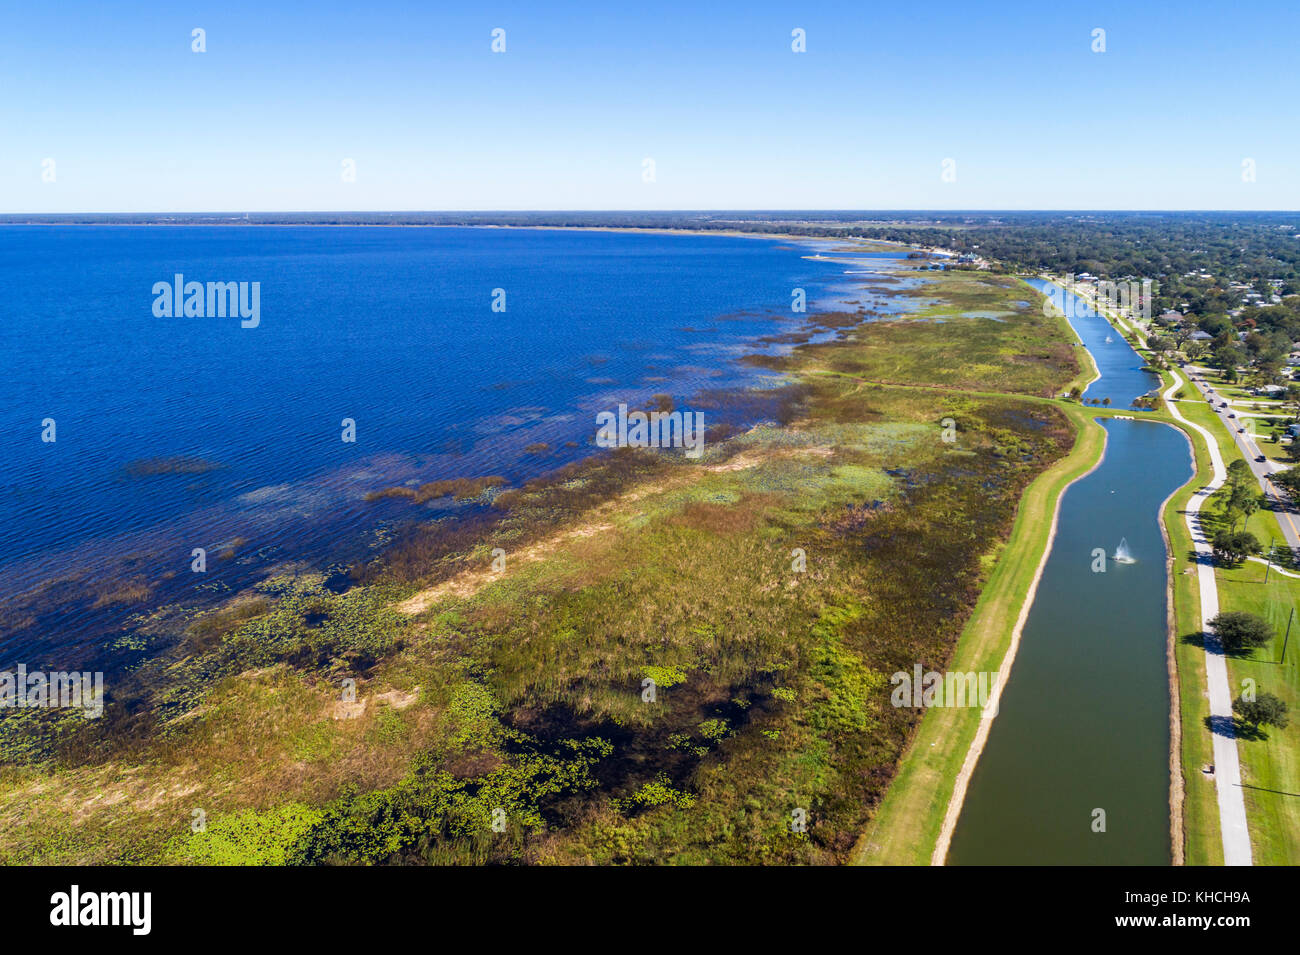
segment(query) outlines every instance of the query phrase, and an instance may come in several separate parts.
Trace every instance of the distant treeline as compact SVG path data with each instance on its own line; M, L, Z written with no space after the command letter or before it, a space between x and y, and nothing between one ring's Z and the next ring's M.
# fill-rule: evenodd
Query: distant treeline
M728 230L827 237L862 237L941 247L994 259L1013 269L1089 273L1106 278L1138 277L1169 280L1202 269L1218 278L1254 283L1276 278L1300 285L1300 213L1230 212L985 212L768 210L746 211L367 212L12 215L0 216L0 224L124 224L433 225L633 228L715 231Z

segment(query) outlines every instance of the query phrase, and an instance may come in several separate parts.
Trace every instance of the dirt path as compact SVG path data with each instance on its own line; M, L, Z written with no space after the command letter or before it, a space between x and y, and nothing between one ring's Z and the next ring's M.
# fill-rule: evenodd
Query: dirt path
M639 486L593 508L577 525L558 532L505 556L509 566L527 565L538 561L574 543L614 529L613 517L619 510L650 496L678 487L688 486L695 478L690 470L673 480ZM493 571L489 568L466 570L443 582L422 590L396 605L396 610L409 615L419 614L440 600L450 597L466 599L500 577L502 572ZM745 451L719 464L700 467L701 472L716 474L750 469L768 461L800 454L824 456L831 454L831 448L810 447L789 451L768 453Z

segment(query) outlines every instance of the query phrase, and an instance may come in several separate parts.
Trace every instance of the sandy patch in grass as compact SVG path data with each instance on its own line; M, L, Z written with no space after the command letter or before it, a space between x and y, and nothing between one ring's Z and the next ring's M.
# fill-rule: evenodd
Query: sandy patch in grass
M593 509L586 520L509 555L512 564L532 564L574 543L614 529L615 525L611 519L614 513L645 498L692 482L693 478L688 471L685 477L677 480L647 484L629 491ZM422 613L437 602L450 597L469 598L502 575L490 569L467 570L446 581L420 591L395 606L400 612L410 615ZM806 455L827 457L834 451L831 447L814 447L770 452L746 450L724 462L699 468L698 473L728 473L751 469L776 459Z

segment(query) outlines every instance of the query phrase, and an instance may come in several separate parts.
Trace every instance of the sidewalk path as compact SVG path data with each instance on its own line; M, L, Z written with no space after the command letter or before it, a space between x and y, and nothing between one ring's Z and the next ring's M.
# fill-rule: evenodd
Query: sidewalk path
M1185 517L1197 555L1197 569L1211 719L1217 798L1219 809L1225 865L1252 865L1252 854L1246 816L1231 702L1232 698L1225 657L1217 638L1207 624L1220 611L1211 548L1200 520L1200 509L1205 500L1222 485L1226 477L1226 468L1217 442L1206 428L1184 419L1172 397L1184 384L1177 371L1170 370L1175 383L1163 394L1172 415L1204 438L1210 455L1213 476L1209 484L1195 492L1188 502Z

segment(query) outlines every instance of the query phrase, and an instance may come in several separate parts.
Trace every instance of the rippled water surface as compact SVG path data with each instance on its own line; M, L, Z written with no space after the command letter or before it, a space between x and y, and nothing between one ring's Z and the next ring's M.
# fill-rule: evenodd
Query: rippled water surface
M805 288L810 308L846 308L856 287L871 280L872 259L809 259L809 246L749 237L439 228L253 227L230 226L12 227L0 228L0 282L5 290L0 342L0 600L66 575L120 572L123 559L147 582L188 568L192 547L221 550L235 540L245 561L327 556L346 531L364 531L384 509L362 500L367 491L410 481L497 474L516 482L590 453L595 412L669 393L681 408L717 389L761 382L765 374L736 362L761 338L791 331L802 317L791 313L792 288ZM260 282L260 325L243 329L237 317L155 317L153 286L179 273L188 281ZM356 442L341 441L344 418L355 420ZM45 419L55 421L57 441L40 440ZM90 623L76 620L63 624L90 637ZM504 290L505 312L491 309L496 289ZM43 624L18 620L28 635Z

